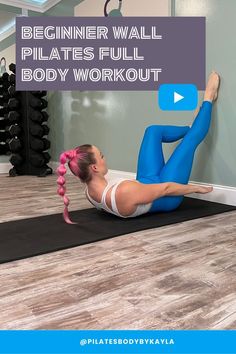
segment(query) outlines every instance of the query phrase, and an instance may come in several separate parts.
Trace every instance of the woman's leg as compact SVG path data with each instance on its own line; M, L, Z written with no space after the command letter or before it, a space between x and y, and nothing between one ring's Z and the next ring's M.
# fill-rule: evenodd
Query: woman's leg
M167 162L163 167L160 173L159 179L160 183L167 182L174 182L184 184L188 184L189 178L191 172L194 155L197 148L207 134L210 126L211 118L212 107L212 103L208 101L204 101L196 117L192 126L184 137L180 143L176 148ZM168 211L176 209L181 203L183 199L183 196L170 196L160 198L153 202L150 212L163 211Z
M212 103L208 101L204 101L200 109L198 114L195 119L193 125L172 154L168 161L165 165L161 171L160 176L161 182L165 182L170 181L178 183L187 184L189 180L189 177L191 172L194 155L196 150L198 146L203 140L206 136L210 127L212 107Z
M194 121L192 127L188 130L183 139L165 165L162 164L159 177L156 177L156 182L175 182L184 184L188 183L189 177L191 172L194 155L197 148L207 134L210 126L212 107L212 102L217 99L220 80L219 76L214 70L210 75L208 81L204 97L204 100L200 110ZM152 205L151 212L160 211L169 211L177 208L183 200L183 196L171 196L160 198L154 201ZM143 183L154 183L148 179L143 181Z
M173 142L178 140L184 137L190 129L188 126L180 127L182 126L152 125L145 130L145 132L140 149L139 154L138 160L137 175L136 179L141 182L145 183L144 180L148 179L152 183L156 181L165 163L163 153L162 146L162 142Z

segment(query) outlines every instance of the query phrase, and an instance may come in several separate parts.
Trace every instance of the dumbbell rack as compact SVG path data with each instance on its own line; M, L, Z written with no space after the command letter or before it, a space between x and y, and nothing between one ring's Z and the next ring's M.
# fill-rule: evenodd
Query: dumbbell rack
M6 121L6 134L10 134L11 138L6 141L6 145L8 148L7 154L11 153L10 162L14 167L10 169L9 174L11 177L19 175L35 175L41 177L52 174L52 169L47 164L50 160L51 157L47 151L50 147L50 142L44 136L48 134L49 129L45 123L48 119L48 113L42 109L47 108L47 101L43 97L48 93L45 91L15 91L15 64L10 64L9 69L14 73L8 76L11 77L10 84L8 88L8 92L11 98L8 100L7 107L7 114L3 115ZM14 123L14 125L7 126L10 123Z
M0 77L0 155L8 155L10 154L10 150L8 145L6 141L9 136L7 133L6 129L8 120L6 119L5 119L7 111L7 102L9 98L8 89L10 85L9 80L8 82L9 75L8 73L4 73L2 77Z

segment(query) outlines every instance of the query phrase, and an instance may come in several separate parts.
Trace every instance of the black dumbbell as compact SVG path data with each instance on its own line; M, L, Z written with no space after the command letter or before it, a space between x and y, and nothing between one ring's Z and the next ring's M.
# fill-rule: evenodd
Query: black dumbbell
M30 145L32 149L36 151L41 151L39 152L46 150L48 150L50 147L50 141L45 138L39 139L35 138L31 138L30 141Z
M2 107L4 105L5 101L3 98L3 96L0 96L0 107Z
M10 97L9 98L9 93L6 91L4 91L4 93L3 91L1 95L0 93L0 97L3 101L7 101Z
M10 151L14 152L18 152L22 147L22 145L20 139L16 137L6 140L7 145L8 144Z
M13 167L13 168L9 170L9 175L10 177L14 177L17 176L17 171L15 167Z
M44 120L42 121L47 122L49 117L49 116L47 112L45 111L40 112L42 113Z
M18 136L20 135L21 131L21 129L19 125L18 124L14 124L10 126L8 126L4 129L8 132L9 132L9 133L11 137Z
M2 107L1 105L0 112L0 117L3 117L8 111L8 107L7 103L4 103Z
M0 140L1 142L5 142L6 140L10 138L10 136L9 132L8 132L5 130L0 130Z
M4 72L2 76L2 81L4 82L5 81L9 81L9 77L10 75L6 72Z
M49 175L53 173L52 167L51 169L50 167L46 165L40 172L38 175L38 177L47 177L45 176Z
M48 152L44 152L42 153L44 157L45 163L48 163L50 161L51 157L49 153Z
M32 165L36 167L40 167L44 165L45 165L45 158L43 154L41 153L33 152L35 151L30 150L29 159Z
M10 83L11 84L15 84L15 74L10 74L8 78L8 80Z
M6 116L6 117L9 121L11 123L15 123L19 121L20 119L20 114L16 111L10 111Z
M29 116L31 120L40 124L41 124L46 121L48 120L48 115L45 111L41 112L31 109L29 111Z
M16 92L15 88L16 87L12 85L8 88L8 92L10 96L10 97L14 97Z
M8 144L5 143L7 142L0 142L0 155L5 155L9 153L9 149Z
M19 103L21 103L15 98L10 98L8 102L8 106L10 110L13 110L19 107Z
M42 125L35 123L31 122L30 127L30 131L31 135L42 138L44 135L48 135L48 134L50 130L47 125L44 124Z
M29 112L29 116L32 121L40 124L44 121L44 118L41 112L33 110L34 109L30 109Z
M10 163L14 166L20 166L23 162L23 157L19 154L12 154L12 155L9 161L10 161Z
M37 97L41 97L39 98L46 96L47 95L47 91L31 91L32 94Z
M37 109L41 110L47 107L48 104L46 100L42 98L38 98L33 96L32 94L31 97L29 99L29 103L31 107Z
M5 84L1 85L0 86L0 94L3 95L3 93L7 91L10 85L8 83L7 85Z
M13 72L15 75L16 69L16 65L13 63L12 62L9 66L9 70Z
M4 130L3 129L5 130L5 128L8 122L8 120L2 117L0 117L0 130Z
M0 84L0 94L3 94L3 92L7 91L9 86L11 85L7 82L3 82L1 83Z

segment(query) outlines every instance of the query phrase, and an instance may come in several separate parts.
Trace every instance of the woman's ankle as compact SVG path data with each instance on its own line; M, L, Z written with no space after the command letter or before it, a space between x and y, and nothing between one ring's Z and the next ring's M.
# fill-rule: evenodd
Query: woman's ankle
M203 101L208 101L212 103L214 99L214 95L216 94L212 93L205 93Z
M213 105L213 101L207 100L204 99L203 101L203 105L205 103L212 105L211 106Z

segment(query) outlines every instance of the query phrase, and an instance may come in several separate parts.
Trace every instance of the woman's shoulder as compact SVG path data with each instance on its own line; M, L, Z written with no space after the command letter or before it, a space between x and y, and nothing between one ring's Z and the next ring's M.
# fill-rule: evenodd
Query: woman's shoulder
M134 191L138 191L138 190L140 183L140 182L134 179L122 179L116 184L117 186L117 190L121 193L129 193Z

